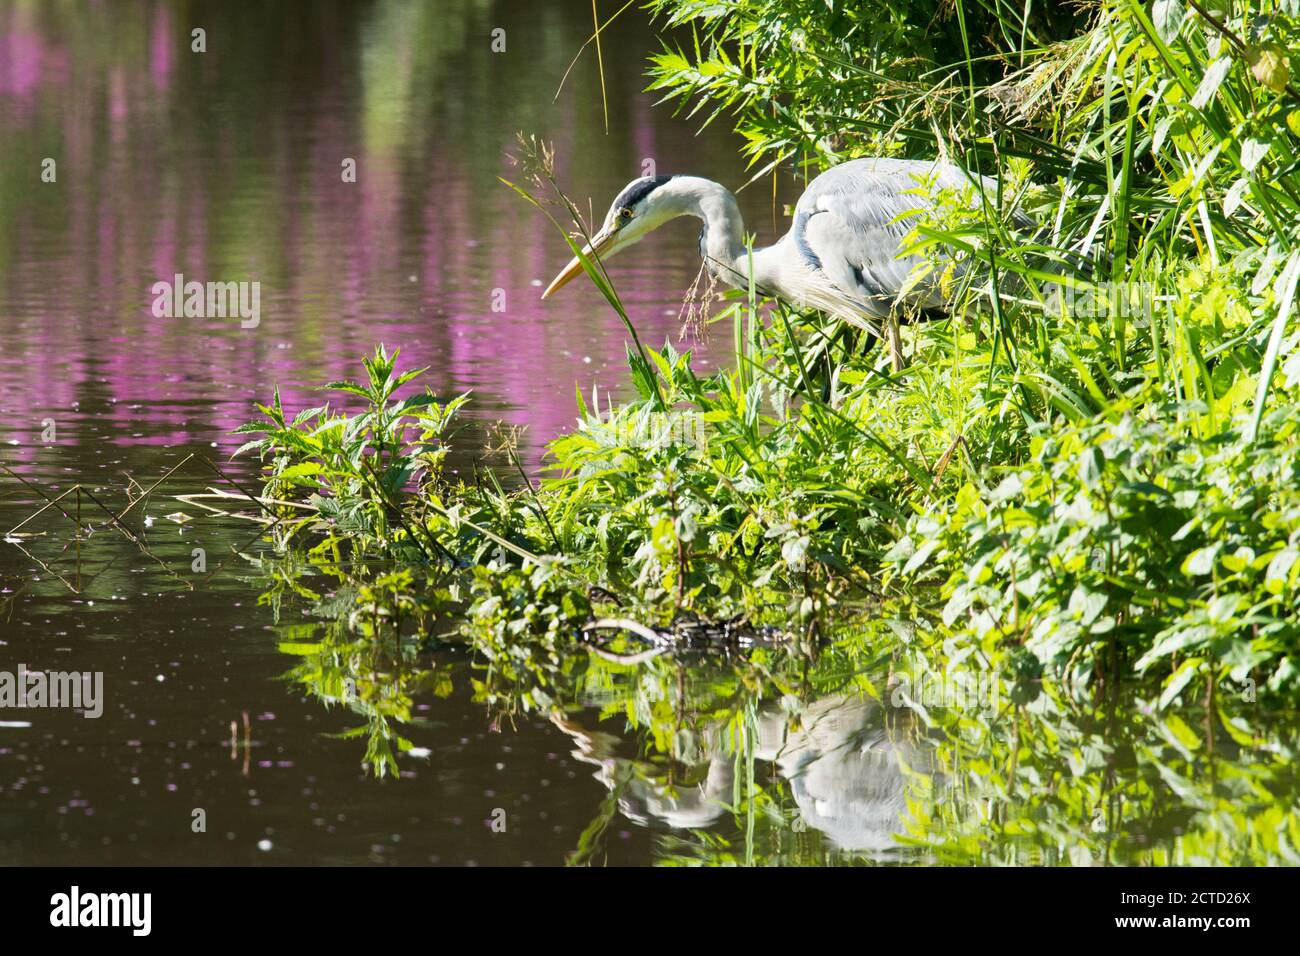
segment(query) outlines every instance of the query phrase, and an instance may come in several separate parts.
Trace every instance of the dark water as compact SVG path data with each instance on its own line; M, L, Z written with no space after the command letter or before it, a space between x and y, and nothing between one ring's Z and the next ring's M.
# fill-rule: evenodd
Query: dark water
M933 740L891 695L887 661L857 641L828 649L814 662L760 652L742 659L658 659L634 668L579 651L564 662L548 708L522 708L520 687L498 687L459 652L411 655L347 639L305 615L306 596L260 603L278 573L254 527L206 516L176 495L257 484L231 433L277 385L291 411L321 402L310 386L352 373L379 341L397 347L446 396L473 389L472 428L454 464L469 468L495 420L522 426L527 461L575 419L574 387L624 389L624 329L584 281L542 304L539 289L569 257L555 230L498 181L521 175L509 159L520 129L555 142L559 180L598 215L624 182L647 171L691 171L736 186L745 178L734 138L719 127L702 134L645 95L644 60L659 44L633 9L604 34L607 134L594 48L587 48L561 90L563 73L592 30L589 2L184 3L8 0L0 9L0 533L18 526L53 497L81 485L79 538L75 492L0 543L0 668L103 673L103 713L0 706L0 863L416 863L423 864L959 862L1299 862L1293 741L1268 740L1245 774L1239 753L1193 755L1157 717L1134 710L1100 732L1081 724L1038 750L965 718L965 743L933 756ZM678 337L681 294L697 273L695 230L685 223L654 235L611 268L633 319L649 342ZM179 273L197 281L260 282L260 319L155 317L152 286ZM773 205L767 183L740 196L752 230L771 238ZM336 691L345 678L380 688L366 708L348 706ZM997 776L1016 762L1039 782L1027 793ZM206 53L190 51L192 28L206 29ZM704 363L725 358L689 338ZM346 159L356 160L357 182L340 177ZM492 52L495 29L505 30L505 52Z
M103 717L55 709L0 709L0 863L305 862L557 863L574 848L607 793L569 735L543 717L499 725L469 697L468 663L450 656L438 663L453 678L450 697L425 696L412 706L425 724L403 731L427 756L403 759L400 779L378 782L363 763L364 742L327 737L356 725L344 708L327 710L280 678L294 661L278 651L279 631L235 551L260 549L245 529L201 516L172 497L223 482L195 457L122 519L138 542L115 530L88 495L115 512L194 452L241 481L250 467L227 459L240 440L230 434L278 384L290 409L320 402L309 386L352 373L377 342L397 346L445 394L474 390L473 417L524 425L528 457L575 419L574 386L623 387L625 333L588 283L575 283L555 302L539 303L540 288L569 257L554 229L497 180L521 176L509 158L521 129L555 143L559 180L597 211L647 164L743 182L734 140L721 129L702 135L642 94L645 56L656 47L646 23L632 10L607 31L603 46L609 130L606 134L594 46L586 50L561 90L563 72L591 32L591 5L581 2L274 3L16 2L0 4L0 462L29 484L0 472L0 530L9 530L58 493L83 483L82 516L97 532L76 543L70 520L51 508L0 549L0 668L104 673ZM697 271L694 230L686 225L657 234L618 264L620 291L647 341L678 337L680 294ZM237 318L155 318L151 286L179 272L191 280L260 281L260 325L245 330ZM611 861L647 861L649 831L625 819L608 836ZM771 231L770 195L745 199L754 227ZM192 28L206 29L207 52L190 51ZM494 808L508 811L505 833L488 827ZM356 160L357 182L342 182L343 160ZM207 832L192 832L195 808L207 811ZM192 571L194 548L209 556L205 574ZM491 49L496 28L505 29L506 52ZM55 182L42 182L44 159L54 159ZM163 516L179 511L198 519L178 525Z

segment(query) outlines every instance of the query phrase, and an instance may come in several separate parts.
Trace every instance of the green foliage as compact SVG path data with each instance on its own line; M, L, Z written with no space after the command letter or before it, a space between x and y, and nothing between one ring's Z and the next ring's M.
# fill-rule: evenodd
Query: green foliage
M940 616L945 632L996 657L1027 650L1050 677L1082 693L1104 672L1117 679L1130 673L1162 681L1161 708L1209 685L1256 688L1262 694L1295 689L1300 633L1295 614L1300 601L1300 443L1294 402L1273 411L1264 442L1247 443L1233 430L1204 441L1164 419L1144 421L1132 414L1039 437L1033 461L1010 471L987 497L968 484L940 510L917 516L890 556L912 587L939 578L945 603Z
M365 382L347 380L329 383L325 389L364 400L366 409L352 416L331 410L329 404L303 410L290 419L281 404L278 387L270 406L258 405L266 420L242 425L236 432L264 435L243 445L235 454L257 451L263 460L270 458L262 497L272 501L306 491L310 515L289 520L287 538L303 527L323 520L341 536L355 540L363 549L373 542L382 548L393 547L405 555L424 546L403 519L403 510L417 486L426 494L437 494L452 422L466 395L441 405L430 391L396 401L396 392L425 370L396 371L399 349L390 356L381 344L372 358L364 359Z
M816 165L831 164L859 155L887 153L933 138L926 114L949 112L960 99L959 81L966 78L963 63L966 37L977 36L992 49L970 64L971 75L986 85L1000 78L1028 50L1079 27L1081 16L1059 4L1036 2L1021 4L985 3L938 5L910 0L887 0L873 4L831 3L820 0L651 0L649 6L668 26L691 28L691 43L670 45L652 59L652 89L688 104L710 123L725 111L733 112L752 162L793 158Z

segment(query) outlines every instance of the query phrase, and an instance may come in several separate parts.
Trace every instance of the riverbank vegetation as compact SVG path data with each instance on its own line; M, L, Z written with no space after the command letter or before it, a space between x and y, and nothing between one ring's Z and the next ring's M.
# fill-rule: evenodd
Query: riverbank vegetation
M944 861L977 862L1030 835L1050 858L1161 862L1296 861L1300 831L1287 774L1300 677L1300 325L1300 93L1292 69L1300 22L1295 0L1022 5L884 3L865 9L797 0L653 0L649 7L675 37L651 61L651 86L701 117L737 125L756 176L793 168L802 177L858 155L941 156L1000 180L998 201L976 215L916 218L915 248L942 247L974 267L951 281L951 318L904 329L905 369L895 373L884 349L863 353L819 319L741 293L712 318L735 342L730 368L703 375L685 352L641 343L610 279L592 262L591 276L628 329L633 401L578 394L579 427L553 441L546 477L534 480L505 446L505 466L455 478L444 468L464 399L408 392L419 376L380 346L357 381L331 383L331 405L284 410L277 395L247 430L267 467L263 500L281 513L272 535L302 552L292 573L268 569L268 601L296 593L335 621L334 642L461 643L482 663L476 694L498 712L550 711L595 679L572 654L576 642L603 640L606 691L630 668L632 653L694 638L730 647L770 645L732 671L725 698L740 741L760 702L799 699L812 667L822 695L854 691L900 706L943 737L935 772L915 770L909 841ZM641 687L614 695L667 754L678 745ZM369 699L373 765L383 770L396 743L376 688ZM546 156L538 153L519 191L548 211ZM297 678L343 700L342 680L315 658ZM911 693L924 682L968 689L979 708ZM1028 241L1006 226L1014 209L1042 226ZM964 781L960 804L938 797L937 780ZM348 655L304 644L304 655L346 663ZM1141 845L1157 830L1171 841L1141 856ZM735 812L758 807L752 790Z

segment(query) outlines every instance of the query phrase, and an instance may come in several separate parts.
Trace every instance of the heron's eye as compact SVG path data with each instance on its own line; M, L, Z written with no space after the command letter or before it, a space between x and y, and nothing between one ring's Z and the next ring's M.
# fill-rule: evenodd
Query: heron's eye
M625 220L630 220L634 214L631 207L623 207L619 213L620 217Z

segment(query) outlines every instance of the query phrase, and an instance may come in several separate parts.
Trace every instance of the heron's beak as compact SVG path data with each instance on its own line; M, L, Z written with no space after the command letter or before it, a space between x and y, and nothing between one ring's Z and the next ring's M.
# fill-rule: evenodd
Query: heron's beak
M581 260L575 256L552 281L540 297L545 300L573 279L584 272ZM602 230L582 250L583 257L590 259L594 253L598 255L608 250L612 244L615 236L615 232Z

